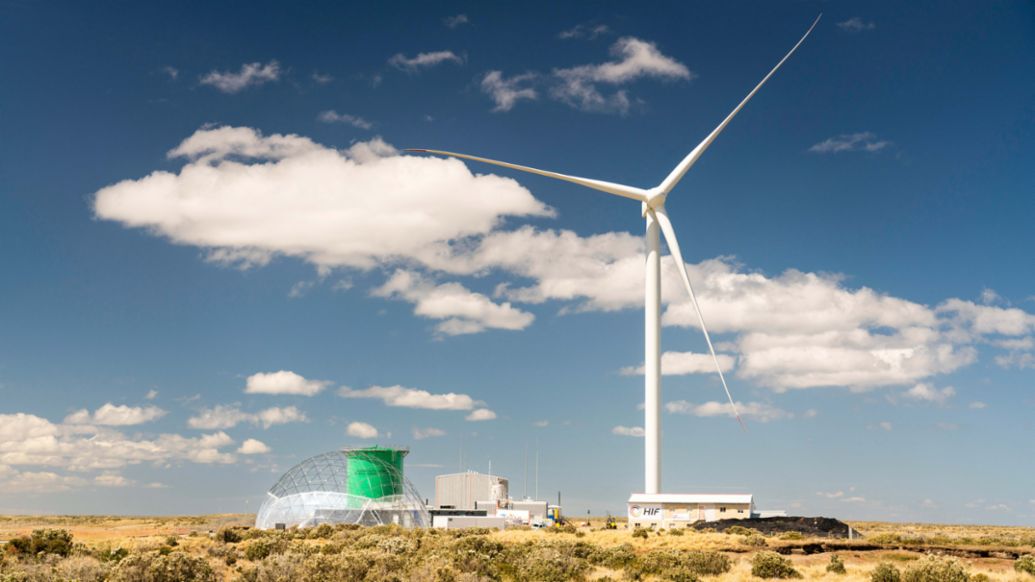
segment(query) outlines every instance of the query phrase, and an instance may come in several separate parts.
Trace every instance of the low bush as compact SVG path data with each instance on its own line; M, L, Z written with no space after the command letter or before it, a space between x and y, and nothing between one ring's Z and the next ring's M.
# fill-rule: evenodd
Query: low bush
M649 535L648 531L645 529L637 527L632 531L632 537L637 538L648 539Z
M73 546L73 535L65 529L38 529L32 531L31 536L21 536L10 539L8 545L16 554L21 555L36 556L42 554L46 555L51 554L67 558L72 552Z
M636 579L640 579L650 575L666 580L695 580L699 576L719 575L728 572L732 565L730 559L721 553L715 552L679 550L653 550L640 556L626 567L627 575Z
M743 538L742 543L745 545L753 547L767 547L768 543L764 537L760 535L751 535Z
M780 539L785 540L802 540L806 537L802 533L795 531L789 531L783 533L780 537Z
M1028 554L1019 557L1014 563L1014 568L1017 572L1029 574L1035 576L1035 555Z
M901 573L893 564L886 562L880 562L872 572L870 578L871 582L901 582Z
M241 542L243 538L241 529L237 527L223 527L218 530L215 535L216 540L223 543L237 543Z
M801 578L802 576L793 566L790 560L774 552L768 551L763 551L756 554L752 560L752 575L761 578L768 579L777 578L781 579L792 578Z
M668 531L668 534L674 536L681 536L685 535L683 529L672 529Z
M837 574L846 574L846 569L844 563L841 559L837 554L831 555L830 563L826 567L826 571Z
M752 528L748 528L743 526L738 525L734 525L725 529L723 533L730 535L743 535L747 536L756 535L760 535L759 531Z
M636 559L636 555L633 546L629 544L623 544L619 546L609 547L595 547L589 554L588 559L592 564L616 570L623 569L634 562Z
M273 554L283 553L287 548L287 540L280 538L261 538L248 541L244 547L244 557L250 561L260 561Z
M167 555L162 555L153 553L139 554L133 554L120 561L114 568L109 578L110 582L217 582L217 576L205 558L190 556L180 552L174 552Z
M902 582L969 582L970 577L964 565L956 559L937 556L927 555L908 567L902 575Z

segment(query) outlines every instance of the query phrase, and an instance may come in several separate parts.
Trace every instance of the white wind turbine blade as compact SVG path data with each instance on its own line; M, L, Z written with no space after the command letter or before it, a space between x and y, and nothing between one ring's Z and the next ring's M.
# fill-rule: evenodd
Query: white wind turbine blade
M697 315L704 336L717 371L733 411L742 428L745 428L726 382L701 311L691 284L672 224L664 208L656 208L651 210L654 214L659 224L671 254L676 263L678 271L685 286Z
M589 188L628 198L642 202L647 200L647 193L644 189L609 182L572 176L510 163L470 155L438 150L424 149L407 149L404 151L435 154L481 162L561 180L573 183Z
M800 46L818 23L823 14L820 14L800 40L794 46L740 103L710 134L685 157L657 188L661 195L665 195L669 193L695 163L735 116L769 79Z

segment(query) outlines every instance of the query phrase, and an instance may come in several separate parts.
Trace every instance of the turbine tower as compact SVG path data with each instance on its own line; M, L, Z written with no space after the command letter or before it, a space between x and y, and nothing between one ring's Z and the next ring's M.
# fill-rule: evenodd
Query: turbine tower
M409 149L405 151L441 155L486 163L573 183L592 189L631 199L641 203L641 214L646 223L645 308L644 400L645 408L645 478L644 493L651 495L660 493L661 475L661 435L660 420L661 398L661 363L660 330L661 303L660 234L664 237L695 311L715 367L734 414L743 428L743 423L730 392L690 281L673 227L665 209L665 202L668 195L735 116L801 45L818 23L822 15L819 15L801 38L790 50L718 126L677 165L659 185L646 189L593 179L578 177L466 154L430 149Z

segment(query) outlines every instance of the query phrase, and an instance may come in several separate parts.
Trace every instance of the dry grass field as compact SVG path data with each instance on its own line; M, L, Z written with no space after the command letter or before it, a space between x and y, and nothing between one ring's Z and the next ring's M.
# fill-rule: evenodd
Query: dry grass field
M777 551L804 580L869 581L878 563L890 563L903 573L903 582L951 582L958 580L1035 582L1035 576L1015 569L1018 557L1035 553L1035 528L858 522L850 523L863 537L852 541L801 537L791 534L765 536L686 531L640 532L605 530L601 519L562 531L519 529L459 533L400 530L388 527L368 528L324 527L301 531L259 532L246 527L253 521L249 514L172 517L58 516L0 516L0 582L38 580L171 582L175 581L380 580L460 581L499 580L760 580L751 573L758 552ZM935 565L952 565L956 570L920 571L926 555L936 555ZM845 573L827 571L833 554L843 562ZM63 530L71 534L35 534L38 530Z

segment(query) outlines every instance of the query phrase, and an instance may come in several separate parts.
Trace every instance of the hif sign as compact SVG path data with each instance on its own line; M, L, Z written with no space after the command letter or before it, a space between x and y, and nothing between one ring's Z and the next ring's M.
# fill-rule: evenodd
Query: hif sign
M662 518L662 510L660 506L648 505L629 505L629 519L643 519L654 520Z

